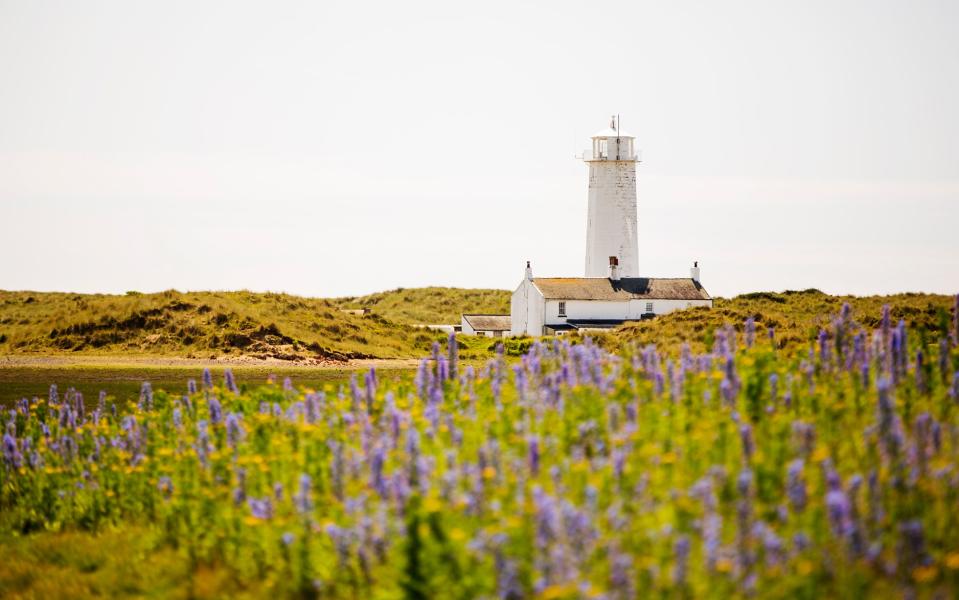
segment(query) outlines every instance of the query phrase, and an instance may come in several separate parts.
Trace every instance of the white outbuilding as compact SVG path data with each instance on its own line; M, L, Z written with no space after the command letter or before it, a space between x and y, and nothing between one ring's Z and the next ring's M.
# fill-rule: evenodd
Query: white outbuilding
M461 320L461 332L465 335L473 335L489 337L502 337L509 334L511 329L511 315L475 314L463 314Z

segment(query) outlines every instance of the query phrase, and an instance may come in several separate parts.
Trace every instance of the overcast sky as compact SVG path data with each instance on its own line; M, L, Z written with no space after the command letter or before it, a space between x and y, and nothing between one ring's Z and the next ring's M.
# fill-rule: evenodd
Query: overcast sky
M247 288L329 297L424 285L515 288L529 259L538 276L581 276L584 268L587 187L586 166L573 158L616 112L638 140L639 266L643 276L686 276L692 260L700 260L704 284L712 295L816 287L832 293L959 292L959 1L628 2L177 2L0 0L0 288L105 292Z

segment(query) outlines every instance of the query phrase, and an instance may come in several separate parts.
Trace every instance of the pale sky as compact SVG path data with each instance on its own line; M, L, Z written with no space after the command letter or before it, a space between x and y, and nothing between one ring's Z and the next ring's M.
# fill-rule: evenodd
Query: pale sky
M832 293L955 292L959 290L959 1L554 2L181 2L0 0L0 288L102 292L246 288L328 297L427 285L515 288L529 259L537 276L581 276L584 268L587 187L586 166L573 158L616 112L638 140L639 266L643 276L686 276L692 260L700 260L703 283L712 295L816 287Z

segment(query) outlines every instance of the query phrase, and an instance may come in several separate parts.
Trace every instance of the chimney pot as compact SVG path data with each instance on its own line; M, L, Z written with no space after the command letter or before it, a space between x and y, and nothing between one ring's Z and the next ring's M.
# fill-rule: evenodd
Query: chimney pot
M618 269L618 258L614 256L609 256L609 279L612 281L619 281L620 277Z

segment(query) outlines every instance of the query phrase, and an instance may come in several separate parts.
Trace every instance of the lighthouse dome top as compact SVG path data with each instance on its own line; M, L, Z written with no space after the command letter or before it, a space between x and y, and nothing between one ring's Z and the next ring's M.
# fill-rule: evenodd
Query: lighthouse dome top
M598 132L591 136L592 139L603 138L629 138L634 139L636 137L620 129L619 124L619 119L617 115L611 116L609 127Z
M614 128L606 128L596 133L591 136L592 139L601 138L630 138L635 139L635 136L627 132L623 131L618 131Z

